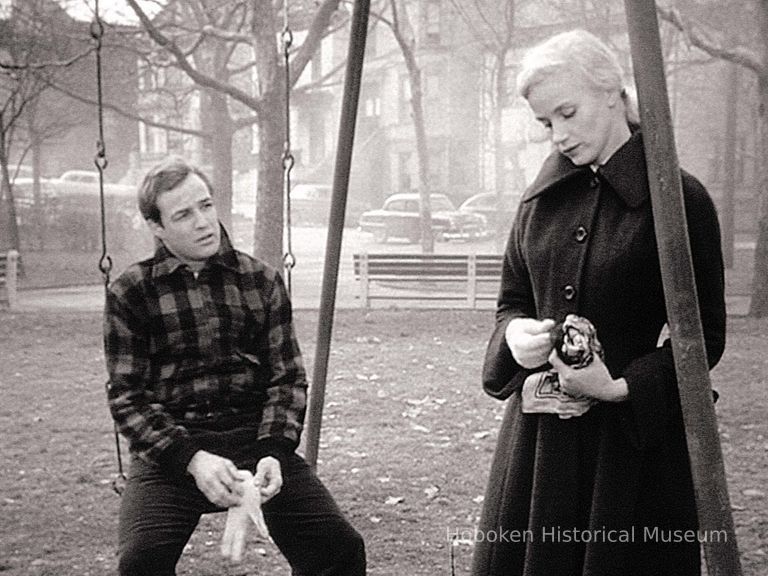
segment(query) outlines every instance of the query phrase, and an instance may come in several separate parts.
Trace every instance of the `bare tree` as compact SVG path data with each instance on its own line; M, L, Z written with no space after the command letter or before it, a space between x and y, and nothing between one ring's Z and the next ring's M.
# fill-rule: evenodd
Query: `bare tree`
M175 65L205 92L211 126L212 149L220 155L218 179L231 178L231 135L238 127L256 123L259 130L259 157L254 250L272 265L278 266L282 256L283 208L281 156L285 133L285 105L284 66L279 41L280 19L279 4L268 0L228 1L178 0L168 3L158 18L150 19L136 0L127 0L151 40L171 57ZM314 54L332 22L341 0L325 0L314 8L314 16L307 20L307 33L303 43L293 50L289 82L290 86L294 86ZM230 114L236 104L252 114L235 121ZM232 58L238 50L246 50L252 57ZM311 3L305 2L301 11L305 17ZM168 17L179 14L178 19Z
M502 119L504 108L510 104L510 58L513 49L518 6L525 3L518 0L504 0L500 2L475 2L469 3L458 0L451 0L451 4L485 54L490 57L491 87L491 115L490 122L493 139L494 165L494 180L497 205L501 211L506 202L505 196L509 191L511 183L507 182L506 166L508 153L504 145ZM496 232L497 241L503 241L510 224L499 217L496 223L498 228ZM510 160L517 165L517 156L513 155Z
M423 98L422 71L417 58L417 41L408 10L408 0L388 0L390 18L384 15L383 11L376 16L390 28L401 52L407 69L410 92L410 105L415 135L418 164L420 205L420 239L423 252L428 253L434 252L434 239L431 223L431 204L429 174L429 153L425 122Z
M768 2L751 1L748 7L750 13L757 25L754 43L750 45L743 44L743 39L749 38L742 27L731 30L717 30L698 21L686 18L680 10L673 8L657 8L661 18L682 32L688 43L713 57L731 62L745 68L756 76L759 96L758 108L760 123L759 128L762 154L768 153ZM754 260L752 295L749 314L756 317L768 316L768 162L759 163L758 192L760 203L758 219L758 234Z
M15 176L8 168L12 157L23 158L26 152L14 153L20 144L28 149L40 144L41 139L56 133L62 128L62 123L57 114L50 114L44 119L37 104L48 85L48 79L56 73L71 66L90 53L90 48L71 56L67 56L68 46L57 42L53 31L62 24L56 12L41 2L27 3L23 9L14 4L8 18L2 21L2 41L0 45L0 202L3 206L4 224L3 229L7 230L7 236L4 240L14 249L19 250L21 246L13 183ZM39 190L36 185L35 204L39 209ZM26 142L18 136L26 131ZM35 174L35 181L39 183L39 168Z

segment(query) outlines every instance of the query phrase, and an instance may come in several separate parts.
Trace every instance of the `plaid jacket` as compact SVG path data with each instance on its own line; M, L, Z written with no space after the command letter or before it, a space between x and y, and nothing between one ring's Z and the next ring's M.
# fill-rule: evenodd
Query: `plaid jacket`
M143 459L181 474L199 447L194 430L227 430L230 421L253 429L257 454L281 457L297 448L305 414L307 382L299 347L293 330L291 305L280 275L272 267L235 250L222 230L221 250L209 260L197 277L161 244L153 257L130 267L108 288L104 321L105 351L109 381L107 386L109 407L120 432L128 439L131 451Z

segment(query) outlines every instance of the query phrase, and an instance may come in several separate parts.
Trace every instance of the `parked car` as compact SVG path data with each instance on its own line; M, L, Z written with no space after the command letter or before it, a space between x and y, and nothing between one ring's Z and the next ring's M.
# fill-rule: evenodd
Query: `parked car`
M504 195L501 206L499 206L496 194L492 192L484 192L472 196L465 200L459 207L459 211L483 215L488 222L488 226L493 233L500 232L505 234L510 230L517 211L517 207L520 200L516 195Z
M18 165L9 165L8 168L9 176L13 184L21 180L31 180L33 177L33 170L32 166L22 164Z
M359 217L360 230L372 233L376 242L384 242L391 238L404 238L412 242L418 242L421 236L420 211L420 198L418 193L398 193L387 198L382 208L365 212ZM484 216L465 211L458 211L447 196L440 194L430 194L433 233L438 240L463 239L468 240L482 238L488 235L487 223Z
M291 202L292 222L296 224L327 224L329 218L332 189L331 185L304 183L292 185L291 192Z

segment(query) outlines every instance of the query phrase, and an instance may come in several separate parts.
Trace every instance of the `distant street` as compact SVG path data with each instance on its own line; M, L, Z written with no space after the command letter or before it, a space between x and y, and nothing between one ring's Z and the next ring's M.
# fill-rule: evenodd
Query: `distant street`
M296 263L293 273L293 289L294 299L299 306L302 302L319 303L327 239L327 227L298 227L293 230L292 242ZM362 232L351 227L344 230L337 294L339 305L352 305L360 289L355 282L353 271L353 254L363 252L374 253L417 253L421 251L420 245L407 243L403 241L391 240L385 243L376 243L371 234ZM492 254L500 252L495 247L495 240L491 239L470 242L456 241L435 243L435 253L465 253ZM250 251L250 244L237 247ZM239 233L235 238L242 239Z
M296 308L319 308L327 235L327 227L297 227L293 229L292 241L296 264L292 274L292 300ZM353 254L361 252L378 253L417 253L421 251L420 245L393 240L383 244L374 242L371 234L348 227L344 232L336 302L339 308L358 307L359 286L355 281L353 271ZM103 308L103 287L98 285L59 288L22 290L19 297L22 309L30 310L41 309L58 309L72 311L99 310ZM493 239L471 242L456 241L435 243L436 253L497 253ZM246 222L235 227L233 236L235 247L248 253L252 252L252 223Z

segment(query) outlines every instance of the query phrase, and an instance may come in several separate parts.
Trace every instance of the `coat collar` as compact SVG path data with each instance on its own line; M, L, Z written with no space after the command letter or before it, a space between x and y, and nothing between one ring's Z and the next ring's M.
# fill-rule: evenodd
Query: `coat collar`
M636 131L622 147L612 155L608 162L598 169L598 177L607 182L630 208L637 208L650 196L641 131ZM587 166L576 166L566 157L558 152L553 152L545 161L536 179L524 194L523 202L526 202L552 189L556 185L579 175L591 174L591 169Z
M154 258L154 262L152 272L154 278L165 275L169 275L186 265L172 253L168 249L163 242L158 240ZM216 254L210 257L206 263L206 266L215 265L219 265L237 272L238 266L238 260L234 248L224 227L220 223L221 235L220 247Z

